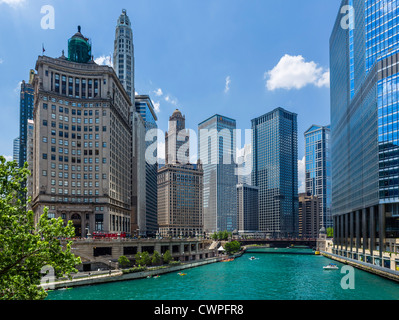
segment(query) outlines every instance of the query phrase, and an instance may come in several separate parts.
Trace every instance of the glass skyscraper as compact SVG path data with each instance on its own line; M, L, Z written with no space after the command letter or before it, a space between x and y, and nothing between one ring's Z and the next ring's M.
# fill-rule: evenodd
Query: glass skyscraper
M319 231L323 226L325 229L333 227L331 213L331 172L330 149L330 126L325 126L313 125L304 133L305 141L305 151L306 167L305 171L306 187L306 192L319 198L321 207L319 211L320 215L319 219L320 225L318 229Z
M20 124L19 122L20 129L19 144L20 142L19 151L19 156L18 165L22 168L27 160L27 142L28 120L33 120L34 98L34 88L33 84L34 70L31 70L29 84L22 80L20 95Z
M157 218L157 177L158 165L157 163L153 164L146 161L145 165L146 177L145 181L146 191L146 227L147 235L155 235L158 229ZM142 118L145 124L145 129L146 133L150 130L159 128L156 121L158 120L151 100L148 95L137 95L135 98L135 110ZM156 140L145 142L146 151L150 144L154 143ZM154 152L154 157L157 158L157 149Z
M200 162L203 166L203 203L204 231L209 234L214 232L227 230L231 232L237 230L237 210L236 187L237 183L236 168L236 135L235 131L236 127L236 121L230 118L219 115L215 115L210 118L202 122L198 125L199 139L198 149Z
M330 39L331 101L332 206L334 226L334 253L389 268L391 264L390 258L386 254L393 239L399 238L399 168L398 99L399 33L398 0L343 0ZM341 10L345 6L352 7L347 25Z
M259 230L266 233L267 237L286 237L297 236L298 232L298 156L297 133L297 115L280 108L278 108L262 116L252 120L252 155L253 153L252 185L259 187Z

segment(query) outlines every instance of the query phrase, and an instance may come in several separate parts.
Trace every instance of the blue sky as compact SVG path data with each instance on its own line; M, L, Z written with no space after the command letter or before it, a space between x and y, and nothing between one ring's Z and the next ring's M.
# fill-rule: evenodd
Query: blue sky
M186 115L186 127L197 131L198 123L217 113L236 119L238 129L250 129L251 120L279 106L298 114L298 160L302 160L304 155L304 142L303 133L313 124L327 125L330 121L329 108L329 37L342 0L140 0L130 1L80 0L57 1L25 0L0 0L0 106L2 113L0 120L0 155L12 156L12 140L19 135L19 98L18 87L21 80L28 80L29 70L35 67L37 56L42 54L42 43L46 50L45 54L52 57L60 57L62 49L67 53L67 41L81 24L83 34L92 40L94 59L112 55L116 20L124 7L131 19L134 35L136 82L136 91L141 94L149 94L158 108L159 126L163 131L167 130L168 118L177 107ZM46 5L54 6L55 29L41 29L41 21L44 15L40 9Z

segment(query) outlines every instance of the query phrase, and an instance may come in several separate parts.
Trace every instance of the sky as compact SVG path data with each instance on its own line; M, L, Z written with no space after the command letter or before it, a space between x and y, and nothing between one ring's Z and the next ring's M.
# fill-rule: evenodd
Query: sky
M98 63L107 64L112 56L116 22L122 10L126 9L131 21L134 35L135 75L136 93L150 95L156 108L159 129L167 131L169 117L177 107L186 116L186 127L197 132L199 123L215 114L226 116L237 120L237 129L251 129L251 120L279 107L298 114L298 156L300 192L304 185L304 132L313 124L326 125L330 123L329 56L329 38L340 7L341 0L122 0L115 1L99 0L0 0L0 110L0 155L12 159L13 141L19 134L19 100L20 82L28 79L30 69L34 69L37 58L45 47L45 56L60 57L63 49L67 54L67 42L80 25L84 36L90 38L94 57ZM249 142L243 138L240 147Z

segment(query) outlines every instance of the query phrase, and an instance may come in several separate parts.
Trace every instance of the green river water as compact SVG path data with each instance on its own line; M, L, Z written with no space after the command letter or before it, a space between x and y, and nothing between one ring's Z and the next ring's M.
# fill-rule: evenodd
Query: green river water
M399 284L361 270L354 269L354 289L343 289L340 282L346 274L340 272L344 265L337 263L339 270L323 270L323 266L334 262L322 256L311 255L279 254L266 254L258 253L247 253L231 262L220 262L185 270L186 276L180 276L176 273L165 274L157 278L143 279L72 288L72 290L57 290L49 293L47 300L399 300ZM257 260L249 260L252 255ZM261 251L268 249L257 249Z

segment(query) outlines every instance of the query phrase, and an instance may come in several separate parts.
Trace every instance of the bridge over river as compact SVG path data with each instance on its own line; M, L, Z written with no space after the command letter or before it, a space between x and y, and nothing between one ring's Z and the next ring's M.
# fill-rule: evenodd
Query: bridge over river
M303 255L315 255L315 251L311 248L307 247L300 247L278 248L273 248L266 246L257 246L251 247L251 246L246 248L245 252L247 253L260 254L282 254Z

